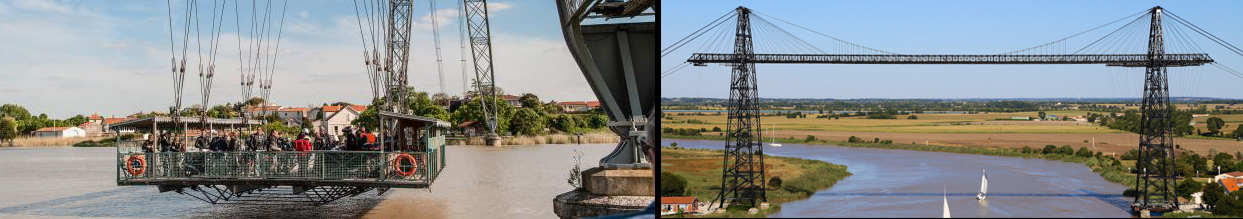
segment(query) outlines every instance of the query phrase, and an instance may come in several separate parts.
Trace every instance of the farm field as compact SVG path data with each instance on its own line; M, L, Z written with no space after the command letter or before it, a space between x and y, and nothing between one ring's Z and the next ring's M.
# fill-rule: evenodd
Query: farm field
M909 120L902 116L897 119L864 119L860 117L844 117L838 120L816 119L814 113L804 118L790 119L783 116L766 116L761 119L765 130L775 123L776 131L770 133L766 130L762 133L766 140L774 135L778 138L789 138L802 139L809 135L814 136L818 139L845 140L854 136L870 141L876 138L907 144L911 143L956 146L975 146L1017 148L1027 146L1038 148L1048 145L1070 145L1075 148L1086 147L1106 153L1123 153L1138 146L1140 135L1107 128L1085 122L1063 121L992 121L996 119L1017 116L1037 116L1036 112L1015 113L963 114L916 114L919 119ZM711 131L714 127L726 128L726 116L711 114L700 116L670 114L672 119L662 120L662 127L679 128L703 128ZM1223 152L1243 151L1243 142L1221 139L1205 139L1175 138L1173 142L1183 148L1206 154L1211 147ZM1243 115L1214 115L1228 122L1223 130L1232 131L1243 123L1230 121L1243 121ZM1050 115L1084 115L1089 111L1045 111ZM1195 127L1207 132L1205 121L1208 117L1197 117ZM686 120L704 120L704 124L687 124ZM720 135L720 133L708 131L701 135ZM955 123L972 125L950 125ZM1093 149L1093 138L1096 144Z

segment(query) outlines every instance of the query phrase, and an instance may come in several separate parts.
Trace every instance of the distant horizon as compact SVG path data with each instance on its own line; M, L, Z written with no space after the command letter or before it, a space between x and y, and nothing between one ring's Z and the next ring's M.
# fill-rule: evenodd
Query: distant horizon
M814 99L837 100L868 100L872 99L887 100L949 100L972 99L1003 100L1043 99L1127 99L1134 99L1138 100L1143 98L1137 97L1069 97L1022 97L1000 98L982 98L978 97L964 98L883 98L879 97L873 98L854 98L808 97L761 97L758 99ZM1211 100L1243 100L1243 99L1212 97L1179 97L1171 96L1170 99L1184 99L1189 98ZM660 97L663 99L696 98L705 99L728 99L728 97Z

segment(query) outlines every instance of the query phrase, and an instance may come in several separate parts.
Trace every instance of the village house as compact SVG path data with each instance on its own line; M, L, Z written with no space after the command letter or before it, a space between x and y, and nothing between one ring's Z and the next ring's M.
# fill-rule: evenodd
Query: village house
M340 132L347 126L352 126L352 122L357 119L362 112L366 110L367 106L352 105L348 107L336 106L323 106L321 110L322 110L325 116L323 119L311 122L313 127L318 130L325 130L334 135L340 135L344 133Z
M303 119L307 117L308 108L281 108L276 111L276 115L282 120L289 124L301 124Z
M1076 116L1071 118L1074 119L1072 120L1083 122L1087 122L1087 117L1081 116Z
M61 138L82 137L86 137L86 130L76 127L45 127L32 132L32 137L45 138Z
M1193 118L1198 117L1202 117L1209 116L1209 114L1192 114L1192 116Z
M278 110L282 108L281 106L273 105L267 105L269 106L257 107L244 107L243 113L246 117L253 118L257 118L258 116L269 115L275 114Z
M700 204L696 197L660 197L661 211L661 215L668 215L675 214L679 212L695 212L699 211Z
M581 112L591 110L599 107L599 101L574 101L570 102L562 102L556 104L561 107L562 107L564 112Z
M506 101L509 105L514 107L517 108L522 108L521 102L519 101L520 97L519 96L509 95L501 95L502 100Z

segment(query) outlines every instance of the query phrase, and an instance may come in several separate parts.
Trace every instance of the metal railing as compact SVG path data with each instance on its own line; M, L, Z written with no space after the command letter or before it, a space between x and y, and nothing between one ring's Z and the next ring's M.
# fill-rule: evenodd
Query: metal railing
M1103 64L1123 66L1146 66L1149 61L1148 54L1108 54L1086 55L879 55L857 54L754 54L746 58L748 63L810 63L833 64ZM1160 60L1168 65L1194 66L1214 62L1207 54L1165 54ZM745 56L734 54L723 54L695 53L686 61L697 64L708 63L732 63L739 62Z
M418 184L430 184L444 167L444 137L436 137L429 140L433 147L421 152L337 151L240 151L218 152L145 152L138 149L139 142L124 142L118 147L117 160L118 183L170 180L192 181L197 179L210 180L220 179L277 180L338 181L363 181ZM410 158L401 158L408 154Z

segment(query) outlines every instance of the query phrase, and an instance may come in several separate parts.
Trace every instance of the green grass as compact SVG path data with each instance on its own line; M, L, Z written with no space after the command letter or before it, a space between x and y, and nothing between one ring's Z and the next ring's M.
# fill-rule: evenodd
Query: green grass
M816 191L830 187L840 180L851 175L847 170L846 166L815 160L765 155L766 164L773 166L768 169L769 177L781 174L784 181L782 187L770 187L766 190L767 198L770 204L770 209L764 210L755 215L750 215L745 208L740 211L731 211L724 214L710 214L705 217L763 217L778 210L781 203L807 198ZM662 171L673 173L687 180L687 186L684 196L692 196L706 202L714 200L719 194L720 190L722 169L721 150L676 148L666 147L661 149L662 165ZM693 163L694 167L680 166ZM666 162L674 164L665 166ZM766 183L770 179L764 179Z
M1162 216L1164 218L1187 218L1190 216L1197 216L1200 218L1234 218L1229 216L1215 216L1210 213L1199 211L1194 212L1174 213L1167 213Z

